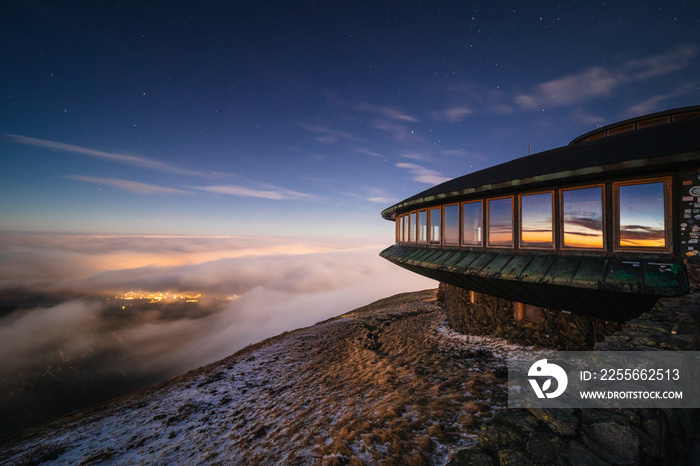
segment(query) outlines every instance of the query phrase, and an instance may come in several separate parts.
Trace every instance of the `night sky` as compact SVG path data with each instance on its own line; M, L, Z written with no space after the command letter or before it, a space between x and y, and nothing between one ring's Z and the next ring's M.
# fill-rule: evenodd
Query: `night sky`
M566 145L573 138L596 127L641 114L700 103L700 4L695 1L434 1L369 1L361 2L283 1L76 1L68 2L0 0L0 231L18 231L138 234L294 236L360 238L393 242L393 226L379 217L382 209L439 182L527 154Z

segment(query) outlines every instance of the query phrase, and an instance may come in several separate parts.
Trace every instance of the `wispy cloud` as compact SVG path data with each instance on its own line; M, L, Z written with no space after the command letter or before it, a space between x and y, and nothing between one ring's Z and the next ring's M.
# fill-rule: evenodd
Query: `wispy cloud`
M382 158L385 156L384 155L378 152L372 151L368 149L362 148L356 148L355 151L358 151L356 152L376 157Z
M189 192L184 190L159 186L155 185L122 179L106 178L93 177L76 175L66 176L66 178L92 183L111 186L115 187L139 194L145 194L149 195L154 194L192 194Z
M427 161L431 158L427 155L410 152L408 153L403 153L402 152L401 157L407 158L412 160Z
M418 119L398 109L392 107L382 106L375 105L367 103L362 103L358 105L359 110L371 113L379 114L381 117L386 118L393 120L408 122L418 122Z
M309 200L317 197L310 194L302 193L282 188L266 185L263 189L259 189L236 185L219 185L217 186L206 186L200 187L192 186L191 188L213 193L229 195L235 196L260 198L274 200L305 199Z
M334 144L341 140L353 140L357 139L356 137L346 131L338 130L324 126L320 126L309 124L303 124L301 127L317 135L314 139L319 142L330 144Z
M454 107L448 108L440 112L434 112L435 119L444 120L448 122L458 122L462 121L465 117L474 113L474 112L470 107L464 106L458 106Z
M396 139L400 141L404 141L407 140L413 136L412 131L408 129L405 125L395 123L390 121L382 120L377 120L371 124L371 127L389 133Z
M516 99L519 105L524 109L531 110L541 107L566 106L580 103L596 97L609 95L620 83L619 78L612 75L602 67L592 67L578 74L568 76L536 85L530 93L518 95Z
M432 185L441 183L450 180L438 172L433 170L431 170L419 165L410 163L399 163L395 165L399 168L407 169L413 176L413 180L418 182L430 184Z
M518 95L515 99L519 106L524 109L529 110L545 107L560 107L580 104L596 98L611 95L619 86L628 83L665 75L686 68L697 55L699 47L695 46L681 46L665 54L661 54L639 59L629 60L615 67L608 69L597 65L577 73L535 85L530 92Z
M210 176L201 172L190 170L171 164L141 156L102 151L71 144L48 140L12 134L7 134L6 137L13 142L21 144L47 148L50 149L81 154L108 160L137 167L143 169L148 169L158 171L191 176Z

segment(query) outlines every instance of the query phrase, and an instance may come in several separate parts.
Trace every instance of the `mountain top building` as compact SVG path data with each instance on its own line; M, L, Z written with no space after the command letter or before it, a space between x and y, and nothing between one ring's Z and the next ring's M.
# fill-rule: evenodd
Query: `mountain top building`
M402 267L475 294L483 294L513 302L515 318L537 322L543 310L558 310L620 323L650 309L659 297L687 295L693 288L695 267L700 265L700 105L669 110L615 123L579 136L567 146L533 154L447 181L406 199L382 211L383 218L396 222L396 243L381 252L381 256Z

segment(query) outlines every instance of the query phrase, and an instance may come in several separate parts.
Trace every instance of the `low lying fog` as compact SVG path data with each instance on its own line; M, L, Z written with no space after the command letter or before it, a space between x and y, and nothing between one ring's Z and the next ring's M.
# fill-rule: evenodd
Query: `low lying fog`
M156 380L162 380L227 356L243 347L279 333L318 322L392 294L435 287L437 283L401 269L377 256L384 245L365 245L342 242L271 238L149 237L28 234L0 234L0 391L9 394L0 409L0 417L10 419L0 430L0 435L86 403L107 398ZM148 304L147 300L138 303L115 298L131 291L201 294L199 302L171 301ZM23 414L14 412L24 406Z

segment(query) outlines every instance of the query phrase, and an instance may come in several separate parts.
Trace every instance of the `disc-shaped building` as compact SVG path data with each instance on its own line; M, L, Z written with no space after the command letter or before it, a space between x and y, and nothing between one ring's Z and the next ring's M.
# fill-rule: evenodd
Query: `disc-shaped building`
M631 119L600 128L574 139L568 146L534 154L447 181L404 200L382 211L383 218L396 222L396 243L382 252L381 256L414 272L472 291L542 308L567 311L621 322L649 309L659 297L689 294L693 265L700 265L700 106L676 109Z

